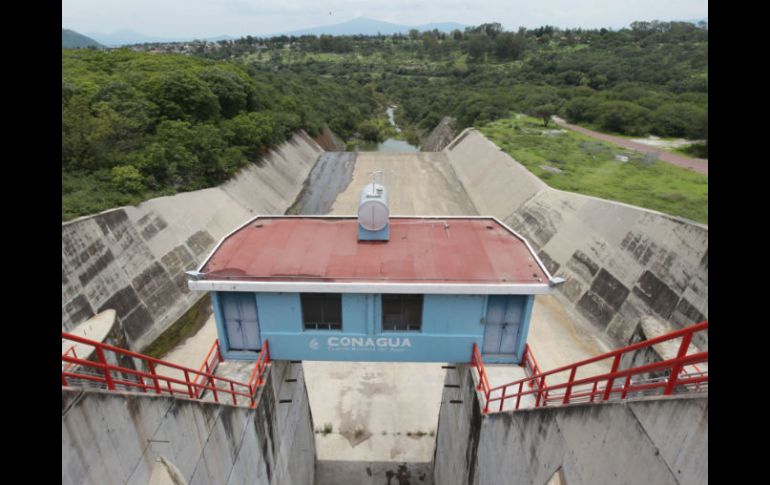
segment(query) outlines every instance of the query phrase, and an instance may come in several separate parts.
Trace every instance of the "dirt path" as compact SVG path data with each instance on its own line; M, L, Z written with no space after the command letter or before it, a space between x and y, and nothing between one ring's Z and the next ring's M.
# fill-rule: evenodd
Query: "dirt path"
M553 116L554 121L560 126L594 138L612 143L622 147L635 150L644 153L654 154L658 158L663 161L679 166L690 169L703 174L708 175L708 161L704 159L694 158L674 154L658 148L635 142L622 138L597 132L581 127L567 123L564 119Z

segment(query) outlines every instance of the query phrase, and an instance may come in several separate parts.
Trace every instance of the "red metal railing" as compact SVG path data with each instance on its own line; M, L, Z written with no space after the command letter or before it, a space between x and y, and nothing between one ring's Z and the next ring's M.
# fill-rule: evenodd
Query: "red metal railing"
M77 354L75 350L75 346L73 343L63 354L63 356L71 354L73 358L77 358ZM68 362L63 364L62 369L64 371L68 371L74 364ZM62 375L62 385L67 385L66 379L64 375Z
M486 415L490 388L486 371L478 348L474 341L473 346L471 364L477 370L479 383L475 389L480 390L485 397L486 404L485 405L484 412Z
M109 391L120 390L147 392L159 394L181 395L194 399L200 399L206 391L211 391L214 402L220 403L219 395L223 394L230 397L231 403L235 405L248 403L252 408L256 406L256 391L264 382L262 375L269 361L269 352L266 341L257 361L252 376L257 375L256 385L246 384L216 375L206 369L211 368L209 363L213 350L216 349L215 359L222 359L217 341L204 362L204 370L196 370L109 345L62 332L62 340L93 346L97 361L87 360L68 355L69 351L62 355L62 385L69 385L70 380L77 379L104 385ZM145 365L147 372L108 363L106 356L108 351L116 357L121 355L140 360ZM182 373L184 377L164 374L158 371L163 367ZM66 364L76 364L75 370L65 369Z
M481 356L476 343L474 343L471 364L476 369L479 376L479 383L475 389L481 391L485 399L485 404L484 413L488 413L488 406L491 394L495 391L501 390L501 396L505 397L507 389L502 387L491 388L488 380L488 376ZM525 344L525 348L522 359L522 366L527 374L531 376L540 375L540 369L536 361L529 344ZM540 382L533 380L528 383L530 389L535 387L545 389L545 380L544 376ZM502 411L502 404L504 400L500 400L501 403L499 411ZM519 392L523 386L523 381L519 387ZM518 400L517 402L517 410L518 408Z
M522 359L522 366L524 366L526 370L529 375L533 375L540 374L540 369L531 350L530 345L526 343Z
M263 374L267 365L270 361L269 345L267 340L265 340L257 360L253 371L248 382L249 387L255 389L264 384Z
M707 371L702 370L698 365L694 364L685 367L684 366L679 376L691 377L707 375ZM707 382L699 382L695 384L695 391L697 392L701 390L701 385L707 386Z
M484 413L488 412L491 403L498 402L498 411L502 411L506 400L515 399L515 410L519 409L523 397L534 398L534 407L542 407L550 403L563 404L603 401L614 399L626 399L631 395L648 395L662 392L663 395L672 395L675 390L690 391L700 391L702 386L707 388L708 372L700 370L696 364L708 362L708 352L687 353L694 334L708 329L708 321L698 324L588 359L546 372L538 372L526 378L490 389L480 354L475 344L471 364L479 374L479 387L485 400ZM622 356L665 341L682 339L676 357L662 361L626 369L619 369ZM577 379L578 370L587 370L586 366L612 358L611 371ZM566 382L546 386L546 377L569 372ZM537 368L533 358L531 363L524 360L525 367ZM697 370L693 372L682 372L690 366ZM525 389L523 384L528 384L531 389ZM649 377L656 374L665 377ZM531 358L531 348L527 353Z
M199 381L204 381L203 374L215 374L219 363L224 360L221 355L221 351L218 339L216 338L198 371L198 374L193 381L196 386ZM205 393L205 389L199 389L198 398L201 398ZM206 380L207 384L211 385L213 383L209 380Z

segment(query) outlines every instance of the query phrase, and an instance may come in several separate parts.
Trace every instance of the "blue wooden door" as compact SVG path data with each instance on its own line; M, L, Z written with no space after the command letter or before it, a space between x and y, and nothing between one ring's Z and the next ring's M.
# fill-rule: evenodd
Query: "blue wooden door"
M220 293L223 318L230 350L260 350L261 344L255 294L250 293L230 292Z
M484 341L482 352L486 354L500 354L513 355L516 349L522 322L522 318L525 305L526 297L515 295L497 295L488 297L487 313L485 323Z

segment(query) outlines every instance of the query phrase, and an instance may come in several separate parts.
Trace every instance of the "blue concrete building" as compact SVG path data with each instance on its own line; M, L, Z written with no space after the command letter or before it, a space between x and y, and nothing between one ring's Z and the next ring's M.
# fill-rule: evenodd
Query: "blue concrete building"
M188 281L191 289L211 292L220 343L225 359L255 359L266 339L273 359L308 360L432 362L469 362L473 343L477 344L486 362L519 363L526 343L535 295L550 293L555 282L525 239L493 217L385 217L389 236L384 240L369 240L360 235L362 227L382 233L384 228L374 220L362 225L362 214L357 217L311 216L257 216L223 239Z

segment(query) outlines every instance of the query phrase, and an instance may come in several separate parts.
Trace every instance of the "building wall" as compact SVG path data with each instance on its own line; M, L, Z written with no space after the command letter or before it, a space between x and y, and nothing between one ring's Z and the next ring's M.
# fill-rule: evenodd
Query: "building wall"
M189 291L184 272L195 268L214 246L219 239L256 214L283 214L300 192L304 181L323 149L304 133L299 133L238 173L233 179L218 187L153 199L136 206L123 207L62 223L62 329L66 331L104 309L115 309L120 323L133 350L142 350L205 295Z
M483 340L487 297L483 295L424 295L422 329L418 332L381 332L381 307L379 295L357 294L342 294L343 330L304 330L300 297L299 293L255 293L262 341L268 339L272 358L294 360L391 361L418 362L468 362L474 341L481 347ZM217 292L211 292L223 354L226 359L254 359L257 352L230 351L227 339ZM524 320L519 335L519 356L523 348L529 326L533 296L526 299Z
M558 190L549 187L480 133L467 128L443 151L480 215L494 215L513 228L528 240L553 275L565 278L566 282L558 287L557 295L574 317L592 325L619 344L625 344L635 331L642 315L654 315L680 328L708 318L708 226L680 218L625 204ZM707 349L707 335L694 342L702 349Z

